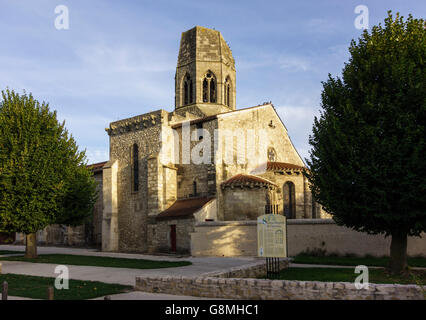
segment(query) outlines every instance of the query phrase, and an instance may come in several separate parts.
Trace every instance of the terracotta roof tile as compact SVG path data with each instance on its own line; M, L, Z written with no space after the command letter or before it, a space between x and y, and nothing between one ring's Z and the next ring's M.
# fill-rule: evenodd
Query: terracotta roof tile
M106 160L105 162L103 162L87 165L87 168L93 171L94 172L98 172L102 171L102 169L107 162Z
M229 187L253 187L276 186L274 183L266 179L257 176L244 174L239 174L232 177L226 181L221 184L222 188Z
M178 200L173 203L170 207L157 215L155 219L163 219L182 218L186 218L191 217L195 212L199 210L205 205L212 200L216 198L212 197L202 197L200 198L193 198Z
M280 162L267 162L267 166L266 170L269 171L291 170L302 170L307 168L297 165L288 163Z

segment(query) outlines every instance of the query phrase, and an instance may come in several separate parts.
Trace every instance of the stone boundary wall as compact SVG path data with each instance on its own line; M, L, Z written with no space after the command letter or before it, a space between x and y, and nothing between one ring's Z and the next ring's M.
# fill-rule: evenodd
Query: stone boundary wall
M258 261L246 265L213 272L205 273L198 277L149 276L136 278L135 290L154 293L160 293L221 299L270 300L425 300L426 286L383 284L370 284L368 289L357 290L352 282L328 282L306 281L277 280L255 279L266 274L266 265L264 261ZM280 269L287 269L290 259L281 259Z
M382 235L370 235L352 230L348 228L336 225L332 219L289 219L287 227L288 253L291 257L305 251L321 251L327 254L333 253L342 255L351 254L362 256L366 255L379 256L388 256L390 249L390 237L386 238ZM194 231L191 235L191 255L196 256L257 256L257 221L215 221L213 222L202 222L196 223ZM408 237L408 256L426 256L426 234L422 232L422 237Z
M266 263L264 258L261 259L264 261L260 261L242 266L230 268L224 270L206 273L201 276L205 277L226 278L255 278L267 275L266 274ZM280 259L280 270L288 268L289 264L289 259Z
M356 290L354 283L337 282L296 281L282 280L247 279L233 278L203 277L194 278L192 277L175 277L167 276L165 277L136 277L136 281L135 290L154 293L160 293L214 298L258 300L351 300L425 300L424 294L426 286L421 287L416 285L370 284L369 289Z

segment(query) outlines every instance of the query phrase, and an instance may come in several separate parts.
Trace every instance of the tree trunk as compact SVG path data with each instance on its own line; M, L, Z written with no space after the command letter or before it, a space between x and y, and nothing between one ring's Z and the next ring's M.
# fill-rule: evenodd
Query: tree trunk
M389 268L392 274L400 274L407 269L407 234L403 233L399 233L395 232L396 233L392 233L391 245L390 250L390 261Z
M36 233L26 234L26 247L25 258L37 258L37 240Z

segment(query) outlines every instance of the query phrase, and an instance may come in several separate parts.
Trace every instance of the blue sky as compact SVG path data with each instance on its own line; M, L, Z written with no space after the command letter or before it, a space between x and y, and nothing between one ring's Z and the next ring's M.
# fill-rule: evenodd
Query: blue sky
M174 1L24 0L0 0L0 89L8 88L32 93L37 99L49 102L75 138L81 149L86 149L89 162L108 161L108 136L104 130L112 121L145 113L161 108L171 112L174 107L174 76L181 33L197 25L219 30L230 45L236 62L237 76L237 108L249 107L268 101L272 101L288 129L291 138L302 157L308 157L308 138L311 131L314 116L319 114L322 81L326 80L328 72L337 77L348 58L348 47L351 39L359 37L362 31L354 27L356 5L366 5L369 10L369 27L382 22L390 9L405 16L411 13L418 18L426 17L426 2L410 0L400 1L391 0L265 1L183 1ZM57 5L66 5L69 9L69 30L56 30L54 23L57 14L53 11Z

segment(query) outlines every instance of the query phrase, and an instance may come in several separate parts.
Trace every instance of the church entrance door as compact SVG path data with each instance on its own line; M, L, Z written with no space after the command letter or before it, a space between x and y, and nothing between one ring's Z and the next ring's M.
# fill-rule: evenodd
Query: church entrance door
M176 252L176 225L170 225L170 236L171 250L172 252Z

